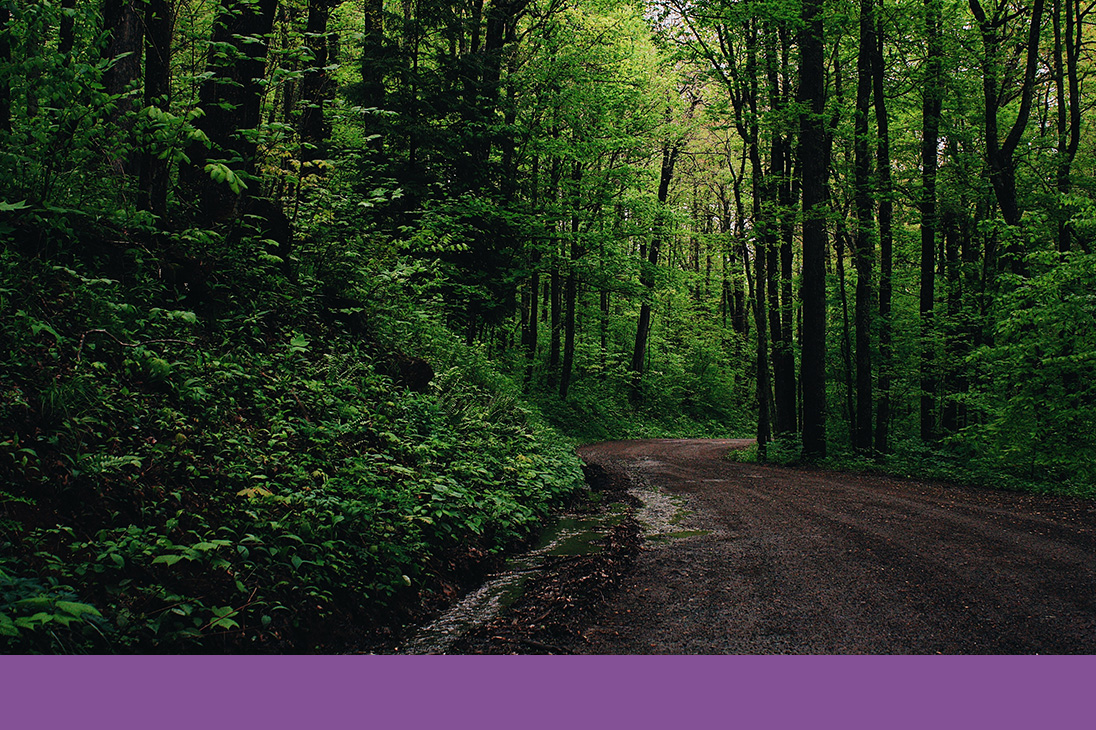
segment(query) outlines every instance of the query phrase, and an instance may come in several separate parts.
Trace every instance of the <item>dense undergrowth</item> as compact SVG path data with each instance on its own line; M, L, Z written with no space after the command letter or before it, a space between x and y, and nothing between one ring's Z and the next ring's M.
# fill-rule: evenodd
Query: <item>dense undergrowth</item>
M407 285L415 270L391 261L389 269L331 283L304 276L295 282L282 275L277 260L245 251L222 257L200 296L165 277L165 259L133 233L112 226L90 231L62 216L31 217L30 212L8 228L10 242L0 254L0 306L3 310L0 384L0 646L7 652L312 651L368 646L384 629L430 604L466 571L527 538L547 512L583 486L574 447L518 400L515 387L434 321ZM96 237L114 240L100 250L91 244Z

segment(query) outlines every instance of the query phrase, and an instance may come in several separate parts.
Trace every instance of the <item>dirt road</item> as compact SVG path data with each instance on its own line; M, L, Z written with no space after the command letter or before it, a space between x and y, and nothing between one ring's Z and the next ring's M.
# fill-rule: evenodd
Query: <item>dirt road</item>
M594 444L580 449L580 456L612 482L672 503L678 519L643 541L639 551L627 549L626 539L591 564L546 578L544 587L461 646L466 652L683 653L947 653L1096 653L1096 503L880 477L734 463L723 458L728 450L748 442L724 440L650 440ZM610 588L589 590L600 581Z

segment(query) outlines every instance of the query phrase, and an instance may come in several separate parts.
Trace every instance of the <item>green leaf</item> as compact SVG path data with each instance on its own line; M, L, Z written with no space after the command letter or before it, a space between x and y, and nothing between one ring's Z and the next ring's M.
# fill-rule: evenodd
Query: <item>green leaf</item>
M98 609L88 604L69 601L57 601L55 606L59 609L75 617L80 617L86 614L97 616L102 615Z

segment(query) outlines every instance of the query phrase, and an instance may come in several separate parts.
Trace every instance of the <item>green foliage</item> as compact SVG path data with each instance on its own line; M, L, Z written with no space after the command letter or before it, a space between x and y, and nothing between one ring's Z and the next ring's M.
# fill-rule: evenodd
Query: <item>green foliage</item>
M2 639L14 651L266 651L315 648L350 626L367 627L427 600L436 582L462 564L509 548L535 531L544 515L584 484L572 447L516 402L512 386L425 314L399 269L358 277L382 288L360 292L358 310L385 324L376 334L395 346L413 331L423 337L416 346L448 353L449 360L425 393L396 386L382 364L389 352L351 334L338 321L326 323L309 288L269 294L244 302L228 297L216 317L151 303L169 295L144 269L129 286L85 272L84 264L50 265L6 247L1 256L0 298L18 314L0 323L7 343L0 366L7 384L0 414L0 470L4 483ZM237 281L275 281L276 269L233 274ZM385 319L382 301L403 317Z
M1068 490L1091 492L1096 486L1096 467L1089 456L1096 451L1096 324L1091 317L1096 300L1096 255L1071 253L1060 260L1056 253L1029 259L1041 272L1018 282L1001 296L999 304L1001 312L992 343L976 350L970 358L978 381L968 400L987 415L983 422L970 426L959 441L959 447L973 448L977 459L993 462L1024 478L1058 484Z

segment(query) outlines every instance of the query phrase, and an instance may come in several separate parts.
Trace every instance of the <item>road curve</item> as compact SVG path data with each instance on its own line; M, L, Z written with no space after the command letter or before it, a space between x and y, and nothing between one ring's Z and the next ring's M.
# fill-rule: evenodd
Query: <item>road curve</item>
M683 537L648 541L611 601L592 609L570 650L582 653L825 653L981 654L1096 653L1096 502L1012 493L911 480L737 463L724 459L729 449L747 445L743 440L645 440L592 444L578 451L585 461L682 500L686 516L679 526Z

